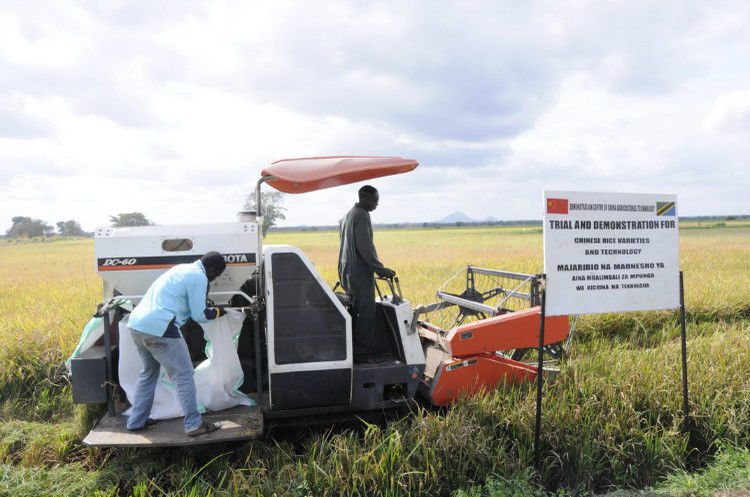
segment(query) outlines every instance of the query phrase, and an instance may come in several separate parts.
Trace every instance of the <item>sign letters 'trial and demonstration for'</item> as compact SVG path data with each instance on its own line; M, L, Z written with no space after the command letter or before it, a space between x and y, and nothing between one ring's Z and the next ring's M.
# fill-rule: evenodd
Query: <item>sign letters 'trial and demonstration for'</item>
M554 191L546 191L544 195L544 264L547 286L546 315L563 315L671 309L680 307L679 281L678 219L675 195Z

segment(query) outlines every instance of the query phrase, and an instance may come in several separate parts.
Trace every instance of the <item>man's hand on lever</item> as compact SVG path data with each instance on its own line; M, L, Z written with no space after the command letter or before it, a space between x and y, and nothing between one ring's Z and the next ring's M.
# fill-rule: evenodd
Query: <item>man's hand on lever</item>
M391 279L392 278L396 275L395 271L389 268L383 267L385 268L380 269L377 273L381 278Z

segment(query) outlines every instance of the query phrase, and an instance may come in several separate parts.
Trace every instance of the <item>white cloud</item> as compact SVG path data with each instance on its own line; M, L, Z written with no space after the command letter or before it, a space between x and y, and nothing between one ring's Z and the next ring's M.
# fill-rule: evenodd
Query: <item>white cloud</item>
M748 213L750 106L750 33L750 8L745 2L684 3L406 2L396 3L346 2L93 2L5 3L0 8L0 226L4 232L14 215L32 215L49 221L76 218L88 229L107 223L108 215L139 209L158 222L207 222L232 219L263 167L276 159L312 155L401 155L418 159L423 165L410 175L374 180L384 199L373 218L379 222L435 220L459 209L473 217L540 218L539 199L544 188L631 191L674 191L680 195L683 215ZM287 224L334 224L354 199L357 185L300 196L286 196Z
M46 117L43 110L37 101L15 94L0 95L0 136L15 139L25 139L44 138L53 135L56 130L55 123Z
M704 122L705 128L733 134L744 135L746 139L750 134L750 89L729 93L720 96L716 99Z

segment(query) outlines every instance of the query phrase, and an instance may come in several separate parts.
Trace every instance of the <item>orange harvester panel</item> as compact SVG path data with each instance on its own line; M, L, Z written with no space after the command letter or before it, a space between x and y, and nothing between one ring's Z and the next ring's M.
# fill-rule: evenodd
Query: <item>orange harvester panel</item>
M481 353L520 348L538 347L539 341L539 330L541 310L539 306L531 308L497 316L453 328L446 336L451 355L455 357L464 357ZM547 316L545 320L545 345L562 341L568 334L568 316Z
M461 360L454 359L445 361L439 366L437 373L431 384L430 391L430 399L433 405L441 406L450 404L462 394L472 395L483 390L489 390L500 382L515 383L536 379L536 368L526 364L492 354L482 354Z
M262 171L262 176L273 176L268 184L278 190L287 193L303 193L347 184L379 177L409 172L418 166L418 161L396 157L383 157L337 156L335 157L318 157L278 160Z

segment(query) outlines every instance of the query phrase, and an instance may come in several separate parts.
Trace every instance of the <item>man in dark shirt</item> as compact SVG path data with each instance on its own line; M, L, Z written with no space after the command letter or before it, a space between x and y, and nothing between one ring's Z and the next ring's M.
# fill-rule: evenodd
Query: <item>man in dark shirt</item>
M386 267L379 261L373 241L373 231L369 213L377 208L379 201L379 195L376 189L368 184L359 189L359 200L340 222L340 248L338 269L340 282L344 290L352 296L353 316L354 356L355 363L369 360L373 345L376 318L375 289L373 272L382 277L395 277L395 271Z

